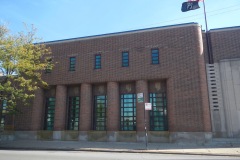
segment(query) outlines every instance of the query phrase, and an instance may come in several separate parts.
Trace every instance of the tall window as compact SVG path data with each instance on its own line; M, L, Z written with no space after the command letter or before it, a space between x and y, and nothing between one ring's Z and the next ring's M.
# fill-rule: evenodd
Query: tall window
M47 130L53 130L54 125L54 121L55 107L55 98L51 97L52 98L48 98L46 99L46 103L45 118L45 122L44 129Z
M70 59L69 71L75 71L76 59L76 57L70 57L69 61Z
M150 103L152 103L152 110L150 112L150 130L155 131L167 131L168 129L167 112L167 102L166 93L164 92L162 93L150 93L149 95L150 99Z
M69 97L68 115L68 130L78 130L79 126L78 128L79 124L79 117L80 105L80 101L79 97Z
M121 94L121 126L121 130L126 131L131 131L136 130L136 95L134 94Z
M106 96L104 95L100 95L102 96L95 96L94 99L94 127L93 125L94 130L106 130L106 107L107 105L106 100Z
M5 121L5 117L6 111L7 101L5 100L2 101L2 106L0 107L2 107L1 111L1 115L0 118L1 116L0 123L0 128L4 129Z
M129 65L129 53L127 52L122 52L122 67L128 67Z
M97 54L96 56L95 54L95 69L101 69L101 54Z
M152 49L151 52L152 64L159 64L159 50L157 49Z

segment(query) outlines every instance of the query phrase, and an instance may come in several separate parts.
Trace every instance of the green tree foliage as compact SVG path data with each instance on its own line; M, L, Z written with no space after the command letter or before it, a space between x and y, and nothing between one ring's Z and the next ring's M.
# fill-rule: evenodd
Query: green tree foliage
M19 103L22 105L28 105L30 100L34 97L34 91L40 87L47 87L47 83L42 80L41 76L43 72L46 68L51 69L53 64L49 62L51 55L51 51L45 45L40 43L36 43L38 39L35 37L36 29L32 27L30 31L22 32L15 34L11 34L6 26L0 24L0 88L0 100L3 101L3 100L7 101L6 114L13 114L17 112L17 104Z

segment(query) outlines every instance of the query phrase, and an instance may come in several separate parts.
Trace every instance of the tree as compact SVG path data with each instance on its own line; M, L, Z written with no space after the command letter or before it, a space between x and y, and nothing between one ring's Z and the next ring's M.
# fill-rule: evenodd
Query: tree
M41 76L43 72L46 68L51 69L53 65L49 60L51 59L51 50L41 43L36 43L37 40L36 35L36 30L33 26L29 31L27 28L27 32L20 32L17 34L11 34L7 27L3 25L0 25L0 101L6 101L6 109L5 114L14 114L18 111L17 104L28 105L30 101L34 96L34 91L41 87L47 87L47 83L42 80Z

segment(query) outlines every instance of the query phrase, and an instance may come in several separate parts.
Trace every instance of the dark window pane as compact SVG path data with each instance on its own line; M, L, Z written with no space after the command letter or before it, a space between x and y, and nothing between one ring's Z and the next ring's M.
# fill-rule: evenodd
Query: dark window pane
M45 124L44 129L47 130L53 130L54 121L55 109L55 98L51 97L52 98L47 98L46 101L45 117Z
M129 53L127 52L122 52L122 67L126 67L129 66Z
M70 65L69 70L71 71L75 71L76 59L76 57L70 57L69 61L70 59Z
M152 102L152 107L153 107L151 111L150 112L150 130L155 131L167 131L168 129L167 112L167 104L164 104L163 101L166 101L166 94L164 93L150 93L149 96L151 104Z
M79 103L80 105L79 98L80 97L69 97L68 100L69 103L68 108L68 130L78 130L79 116L80 108Z
M121 97L121 118L120 116L121 122L121 130L127 130L131 131L132 130L136 130L136 98L135 94L123 94L119 97Z
M151 50L152 58L152 64L159 64L159 53L158 49L153 49Z
M101 95L99 96L95 96L94 99L94 125L93 129L96 130L106 130L106 105L107 105L106 101L106 97L105 95Z
M101 55L95 55L95 69L100 69L101 67Z

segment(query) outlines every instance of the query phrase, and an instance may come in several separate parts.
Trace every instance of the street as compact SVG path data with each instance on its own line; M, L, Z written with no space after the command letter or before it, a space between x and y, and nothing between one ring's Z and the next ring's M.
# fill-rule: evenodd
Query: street
M239 159L239 157L217 156L206 156L198 155L166 154L160 154L138 153L126 153L104 152L94 152L72 151L37 151L15 150L0 150L0 160L152 160L173 159L180 159L184 160L197 159L223 159L227 160L234 159Z

